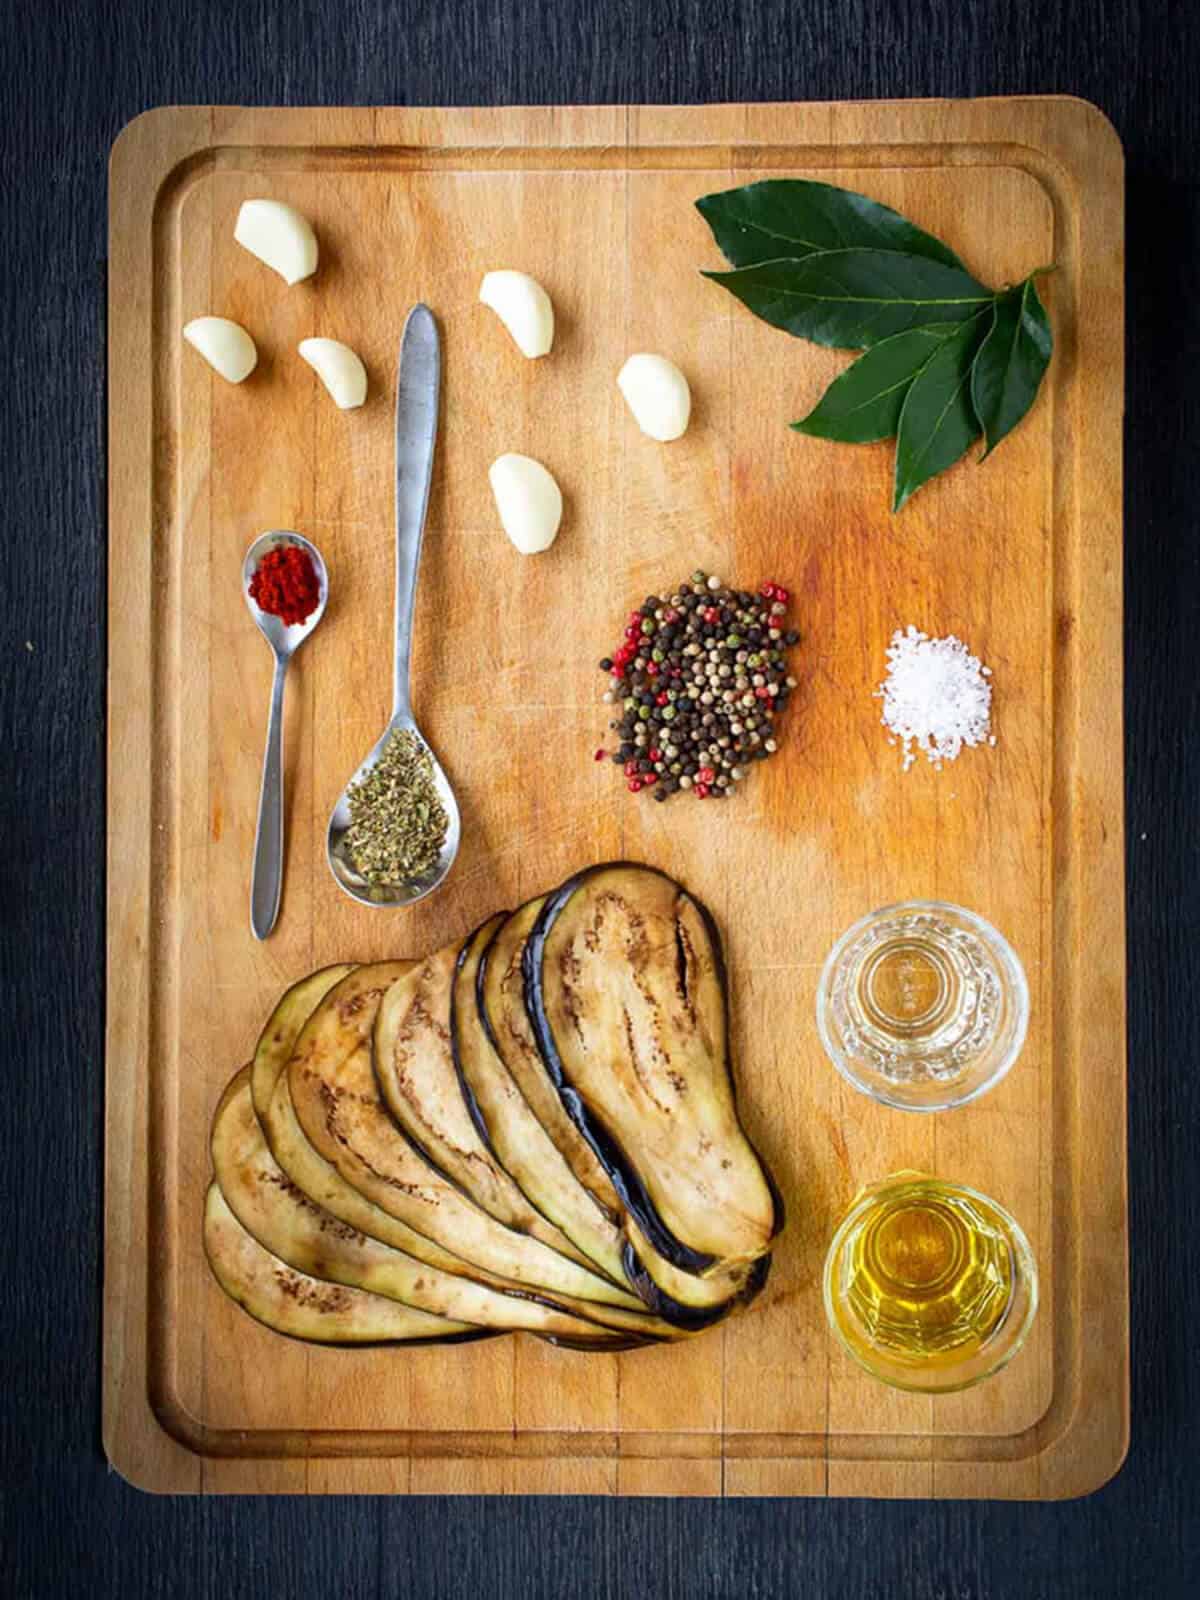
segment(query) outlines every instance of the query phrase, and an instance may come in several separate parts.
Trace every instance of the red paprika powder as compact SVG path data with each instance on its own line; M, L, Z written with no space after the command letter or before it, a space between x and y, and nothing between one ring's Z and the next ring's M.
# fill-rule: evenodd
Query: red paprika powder
M270 549L259 562L249 584L249 593L261 610L280 617L286 625L303 623L318 605L319 587L316 571L308 552L298 545L282 544Z

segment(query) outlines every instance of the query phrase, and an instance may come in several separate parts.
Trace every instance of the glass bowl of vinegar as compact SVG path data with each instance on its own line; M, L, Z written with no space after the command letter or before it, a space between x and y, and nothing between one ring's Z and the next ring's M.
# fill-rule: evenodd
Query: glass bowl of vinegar
M966 1104L1000 1082L1021 1053L1028 1027L1030 1006L1028 985L1020 959L1000 932L977 913L944 902L912 901L885 907L859 920L841 936L827 957L817 990L817 1023L823 1046L835 1066L856 1089L893 1108L922 1112L942 1111Z
M829 1326L852 1358L874 1376L896 1388L922 1393L947 1393L969 1388L1003 1368L1024 1345L1038 1306L1038 1283L1035 1259L1026 1236L1014 1218L994 1200L966 1186L912 1173L901 1173L861 1192L837 1228L824 1265L824 1300Z

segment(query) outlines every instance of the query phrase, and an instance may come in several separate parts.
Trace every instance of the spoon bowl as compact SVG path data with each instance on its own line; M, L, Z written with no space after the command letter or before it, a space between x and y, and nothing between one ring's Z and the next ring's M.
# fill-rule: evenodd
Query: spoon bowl
M402 907L416 903L439 887L453 865L460 844L461 820L458 805L448 778L413 718L409 716L393 716L381 737L355 772L338 800L330 817L327 841L327 855L331 870L340 887L360 903L380 907ZM349 790L366 777L379 761L392 736L404 730L411 732L430 756L434 786L448 817L448 827L437 861L431 872L419 878L396 884L371 884L357 871L346 850L346 835L350 826Z
M269 935L277 919L281 895L284 841L283 792L283 705L286 670L293 654L315 629L324 614L328 597L328 573L318 548L298 533L276 529L260 535L249 547L243 563L242 588L248 609L271 648L275 662L274 677L261 784L251 883L251 928L260 941ZM250 583L260 562L272 549L288 545L299 547L309 555L319 584L317 606L302 623L287 624L278 616L263 610L250 593Z
M328 574L323 558L315 545L299 534L288 530L277 530L264 533L255 539L247 551L243 564L242 581L243 592L249 611L277 657L282 654L290 658L319 623L325 611L328 598ZM250 582L260 562L269 551L282 545L293 545L304 549L312 561L318 580L319 596L316 608L303 623L288 625L278 616L262 610L250 593Z
M430 309L417 304L406 319L400 346L395 421L395 499L396 545L393 706L387 728L352 776L332 810L327 837L327 859L334 878L346 893L365 906L397 908L412 905L434 891L450 871L459 847L462 820L449 780L413 717L410 700L410 658L416 587L437 432L441 360L438 330ZM429 754L435 788L449 820L435 868L421 877L396 883L372 884L356 869L345 845L350 824L349 791L375 768L393 735L408 730Z

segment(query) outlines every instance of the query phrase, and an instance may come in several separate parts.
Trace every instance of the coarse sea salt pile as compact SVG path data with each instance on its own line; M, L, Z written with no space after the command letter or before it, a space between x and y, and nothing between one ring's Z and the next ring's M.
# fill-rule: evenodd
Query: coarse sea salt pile
M903 770L909 770L919 749L937 767L956 758L963 747L997 742L990 732L991 672L957 637L932 638L911 625L905 630L895 632L887 652L887 677L875 694L883 700L882 723L904 747Z

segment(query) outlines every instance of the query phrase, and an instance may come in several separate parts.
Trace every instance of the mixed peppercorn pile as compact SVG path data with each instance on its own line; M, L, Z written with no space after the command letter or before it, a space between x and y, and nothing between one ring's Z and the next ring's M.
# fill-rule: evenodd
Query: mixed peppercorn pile
M621 646L599 665L612 679L603 700L621 709L610 725L620 740L617 750L598 749L596 760L609 756L623 767L629 791L651 790L658 801L685 790L701 799L730 797L753 763L765 759L778 749L773 726L797 682L787 673L786 652L801 636L787 624L788 591L774 583L765 583L757 594L727 588L719 578L697 570L669 596L648 596L640 608L630 612Z

